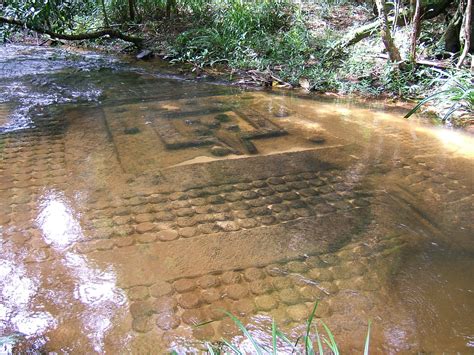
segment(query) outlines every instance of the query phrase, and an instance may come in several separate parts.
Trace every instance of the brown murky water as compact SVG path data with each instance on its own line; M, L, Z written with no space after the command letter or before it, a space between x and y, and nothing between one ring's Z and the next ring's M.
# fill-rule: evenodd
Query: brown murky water
M306 320L316 299L321 301L316 316L330 326L344 352L362 351L368 321L372 319L371 353L422 352L473 353L474 347L474 248L472 223L474 139L461 133L404 122L398 109L345 101L312 99L284 94L247 91L165 77L96 55L72 55L60 50L0 46L0 335L19 334L24 347L60 353L159 353L174 349L180 353L202 350L204 342L227 338L251 352L250 344L218 309L224 308L239 316L259 341L271 344L270 327L272 318L293 338L303 333Z

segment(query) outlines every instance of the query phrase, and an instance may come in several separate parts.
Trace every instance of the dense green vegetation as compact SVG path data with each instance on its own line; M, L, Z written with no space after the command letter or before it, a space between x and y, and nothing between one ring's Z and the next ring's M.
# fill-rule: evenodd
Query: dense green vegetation
M320 0L316 1L264 0L113 0L62 1L12 0L0 5L0 35L6 40L11 38L19 28L27 28L56 38L68 40L91 40L104 45L104 38L118 38L141 47L150 48L174 62L189 63L198 74L213 67L245 82L290 87L301 86L306 89L327 92L368 94L410 99L430 97L440 119L449 123L472 124L472 96L473 84L471 79L473 43L472 38L472 0L427 0L358 2L354 0ZM446 86L458 87L461 80L464 94L447 94ZM445 93L433 96L438 91Z

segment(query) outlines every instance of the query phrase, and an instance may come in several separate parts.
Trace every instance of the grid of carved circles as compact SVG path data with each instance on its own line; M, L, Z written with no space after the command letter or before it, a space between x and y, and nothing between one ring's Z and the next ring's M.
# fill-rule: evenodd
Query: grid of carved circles
M332 299L342 290L352 289L364 292L371 292L381 287L380 282L372 277L368 270L372 260L387 256L404 245L404 240L398 235L391 235L383 238L373 251L363 243L353 243L337 252L311 256L263 266L212 273L194 277L177 279L169 282L160 282L150 285L138 285L127 289L132 319L132 329L137 332L148 332L154 329L161 331L171 331L179 326L193 327L198 324L210 322L210 326L195 331L201 336L209 340L216 331L224 335L229 324L223 310L229 311L244 321L259 313L269 314L287 324L299 324L307 318L318 299L320 303L316 315L321 318L330 317L334 311Z
M340 171L334 170L320 173L301 173L233 184L217 185L165 194L161 193L144 193L140 195L125 195L115 201L92 196L87 214L92 217L85 224L85 228L89 231L85 240L78 248L83 252L95 250L104 250L141 243L165 242L219 232L231 232L278 224L307 217L321 216L331 213L364 207L370 205L370 194L365 191L358 190L352 183L344 181Z

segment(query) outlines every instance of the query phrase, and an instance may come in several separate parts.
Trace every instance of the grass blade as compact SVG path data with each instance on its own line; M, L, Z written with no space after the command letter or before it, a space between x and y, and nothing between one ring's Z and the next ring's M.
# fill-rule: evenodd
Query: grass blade
M368 355L369 353L370 338L371 326L371 322L369 319L368 325L368 329L365 344L364 351L364 355Z
M211 321L207 321L196 324L192 326L192 327L196 328L204 326L208 324L214 323L216 321L214 320L209 320Z
M225 314L231 318L238 327L243 333L247 339L251 342L254 348L255 348L256 354L261 355L263 355L261 348L249 332L245 327L240 321L238 318L237 318L232 314L224 310L222 310Z
M294 346L296 348L298 344L302 337L305 337L303 336L299 336L296 340Z
M293 353L297 352L295 353L299 354L299 352L297 348L296 347L296 343L294 346L293 344L282 332L277 329L276 332L277 337L281 339L285 344L289 345L292 349L292 353Z
M404 116L404 118L408 118L412 115L423 105L427 102L435 98L436 97L446 93L448 93L451 91L449 90L442 90L444 91L440 91L433 94L420 101L417 105Z
M306 336L305 339L305 353L308 355L315 355L313 345L310 338L309 340Z
M206 342L206 346L208 351L210 355L217 355L213 348L212 348L211 344L207 343Z
M274 318L272 321L272 342L273 348L272 346L273 351L273 355L277 355L277 329L276 324Z
M317 326L315 328L317 340L318 349L319 355L324 355L324 351L323 350L321 338L320 339L319 332Z
M328 340L324 339L326 343L330 348L334 355L339 355L339 351L334 337L328 326L322 321L321 322L322 324L330 340L331 341L326 341Z
M236 354L238 355L242 355L242 354L238 348L237 348L228 341L224 339L222 339L222 342L228 347Z
M305 346L306 354L308 354L308 349L311 345L311 349L312 349L312 344L310 345L310 342L311 344L310 335L311 325L315 315L319 302L320 301L317 301L309 317L307 322L307 326L305 338Z
M450 108L443 117L442 120L444 122L448 121L450 117L458 108L458 102L451 107Z

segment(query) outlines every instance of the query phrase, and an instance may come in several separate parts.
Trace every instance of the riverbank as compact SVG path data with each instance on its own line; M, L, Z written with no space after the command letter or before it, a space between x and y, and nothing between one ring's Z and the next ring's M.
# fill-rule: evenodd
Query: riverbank
M435 100L422 108L443 124L470 129L474 122L472 107L472 95L459 101L459 91L473 91L468 69L454 70L454 60L436 60L443 57L434 42L442 35L445 26L443 18L437 17L422 25L417 65L406 61L401 64L395 64L388 61L381 38L375 29L370 33L358 34L362 29L378 21L373 8L368 4L351 1L303 3L299 6L289 1L273 1L250 4L230 1L221 3L212 8L185 6L185 2L167 17L160 12L159 5L137 12L135 22L126 21L127 13L119 9L109 8L110 21L121 23L120 28L130 34L144 38L142 49L137 52L129 43L118 41L108 41L103 38L92 41L74 42L74 45L115 53L125 53L132 57L138 54L145 59L153 56L157 59L142 65L150 67L157 65L162 69L161 59L172 64L178 74L191 78L222 81L235 85L255 87L289 88L331 95L352 96L393 101L411 102L413 107L422 99L441 91L452 91L451 95L437 96ZM409 57L411 25L392 26L395 43L404 59ZM455 11L455 3L445 9L446 15ZM461 88L457 85L461 80L466 85Z
M37 38L25 36L16 40L16 44L51 46L58 46L72 53L83 54L91 51L116 57L131 65L141 68L150 73L157 73L169 77L228 86L233 86L245 89L272 91L285 95L289 95L304 98L317 98L340 99L345 101L352 100L375 108L387 105L396 109L401 116L411 110L416 102L391 95L382 94L377 95L361 92L351 92L351 93L311 91L299 86L289 88L281 85L263 85L261 81L248 80L249 73L243 70L236 70L225 66L213 67L204 67L197 71L193 65L187 63L173 62L160 55L153 54L145 60L137 59L138 51L124 51L123 43L108 43L104 45L99 45L92 43L58 42L49 42L45 44ZM426 109L409 119L425 125L439 125L439 120L435 110ZM456 127L470 133L469 126L460 127Z

